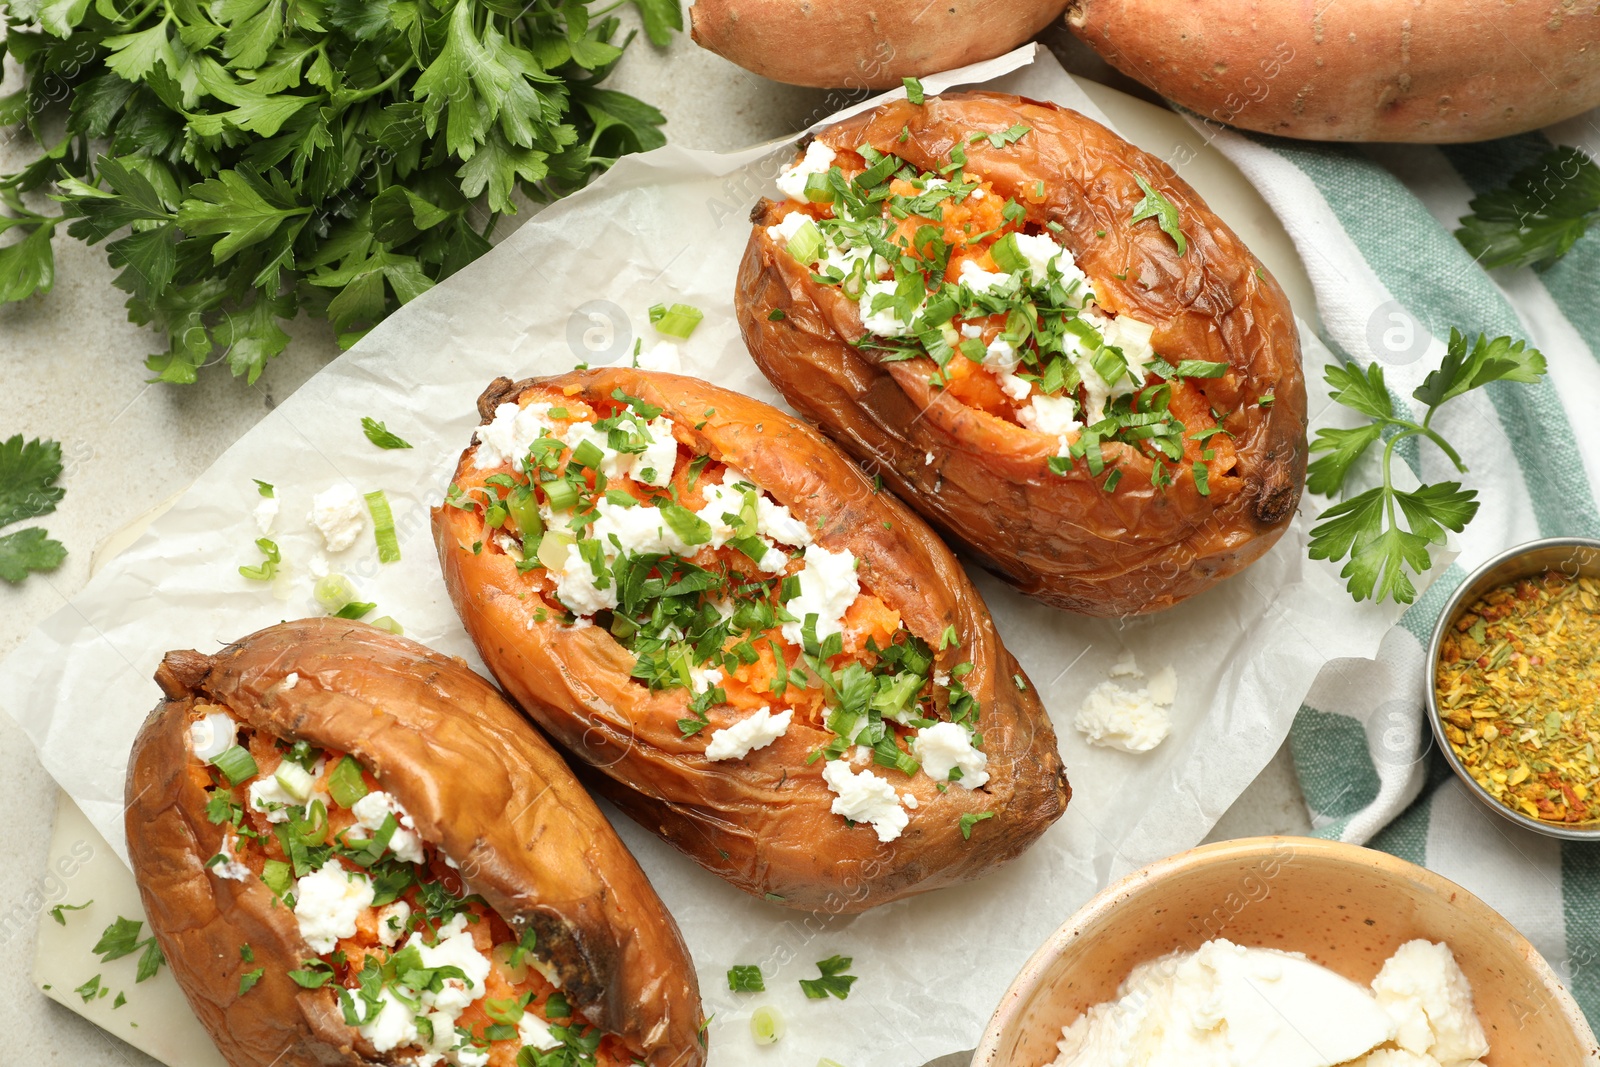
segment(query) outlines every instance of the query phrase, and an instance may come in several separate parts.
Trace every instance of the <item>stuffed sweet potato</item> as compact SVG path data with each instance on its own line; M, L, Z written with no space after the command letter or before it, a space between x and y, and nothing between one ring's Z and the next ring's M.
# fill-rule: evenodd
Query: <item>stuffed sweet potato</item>
M639 868L567 767L491 686L457 661L361 623L319 618L269 627L214 654L170 652L156 676L166 695L140 732L129 764L127 826L130 856L153 931L188 999L231 1067L370 1065L513 1067L572 1064L692 1067L705 1062L697 981L678 930Z
M817 433L768 405L689 377L608 368L490 386L478 403L484 423L463 455L446 504L434 511L435 536L448 590L487 665L517 702L561 745L592 770L599 789L646 827L739 888L791 907L849 912L977 876L1021 852L1063 812L1069 793L1049 720L959 564L932 532Z
M1076 112L997 93L969 93L886 104L821 131L778 179L785 201L762 200L737 281L735 306L754 361L787 399L933 522L1025 593L1060 607L1095 615L1124 615L1169 607L1245 567L1275 543L1295 511L1304 480L1306 402L1295 325L1284 293L1239 240L1166 165Z

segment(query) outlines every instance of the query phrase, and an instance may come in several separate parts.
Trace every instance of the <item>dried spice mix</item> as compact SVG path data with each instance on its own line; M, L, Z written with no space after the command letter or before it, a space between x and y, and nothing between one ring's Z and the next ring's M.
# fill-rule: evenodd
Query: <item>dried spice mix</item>
M1600 581L1551 571L1495 588L1471 605L1452 625L1441 644L1435 684L1444 733L1471 776L1504 806L1541 821L1568 824L1600 820L1600 648Z

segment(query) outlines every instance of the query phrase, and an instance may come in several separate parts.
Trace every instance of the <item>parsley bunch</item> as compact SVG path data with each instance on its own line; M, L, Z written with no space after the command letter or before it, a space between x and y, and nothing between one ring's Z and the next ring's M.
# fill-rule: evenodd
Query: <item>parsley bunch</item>
M1567 253L1575 242L1600 218L1600 167L1578 148L1561 146L1545 154L1515 174L1507 185L1474 198L1468 205L1473 213L1461 218L1462 227L1455 232L1459 241L1485 268L1532 265L1537 270L1545 270Z
M1379 440L1385 440L1381 462L1382 484L1331 506L1311 533L1309 552L1311 559L1348 560L1340 573L1356 600L1412 602L1417 592L1406 570L1419 574L1430 567L1429 545L1444 543L1447 531L1460 532L1479 510L1475 491L1452 481L1423 485L1410 492L1394 488L1391 473L1392 457L1401 440L1424 437L1440 448L1463 474L1467 469L1457 452L1430 424L1439 407L1470 390L1501 380L1534 383L1546 372L1543 354L1507 337L1489 340L1479 335L1472 344L1458 331L1453 329L1445 358L1411 395L1428 409L1420 423L1396 413L1381 366L1373 363L1364 374L1359 368L1333 365L1324 372L1333 400L1370 418L1369 423L1352 429L1320 429L1309 447L1312 453L1327 453L1308 465L1307 489L1329 497L1342 491L1353 465Z
M19 0L7 6L3 44L25 69L26 85L0 100L0 124L24 122L45 153L35 163L0 179L0 232L15 227L26 236L0 250L0 300L20 300L53 284L52 233L58 227L89 243L104 241L132 320L166 332L169 346L146 361L157 380L188 384L217 349L235 375L252 382L290 340L279 323L303 311L330 319L346 347L389 313L487 251L499 216L514 212L513 189L544 201L579 187L623 154L660 146L663 117L654 107L600 85L632 37L616 42L618 19L579 0L216 0L97 0ZM676 0L634 0L651 40L663 45L682 19ZM63 211L55 216L29 210L20 196L55 180ZM51 138L41 112L66 100L65 134Z
M53 512L64 495L65 490L55 484L62 471L59 442L35 439L25 442L20 434L0 443L0 530L21 520ZM31 572L53 570L63 562L67 553L61 543L49 538L42 527L30 527L0 536L0 579L13 584L22 582ZM4 264L0 262L0 285L5 277Z

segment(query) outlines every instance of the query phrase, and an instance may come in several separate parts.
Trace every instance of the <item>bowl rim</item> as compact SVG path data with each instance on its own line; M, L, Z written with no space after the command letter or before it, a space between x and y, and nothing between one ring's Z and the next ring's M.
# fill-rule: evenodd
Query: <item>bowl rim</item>
M1475 586L1492 572L1525 556L1551 549L1591 549L1600 560L1600 539L1582 536L1556 536L1536 539L1513 546L1493 556L1465 576L1445 602L1435 623L1425 651L1424 709L1434 741L1454 774L1473 798L1507 820L1536 833L1565 840L1586 841L1600 840L1600 819L1578 826L1564 826L1535 819L1500 802L1473 778L1445 735L1437 701L1436 668L1441 645L1448 628L1464 609L1469 595L1482 595Z
M1573 996L1541 954L1507 918L1460 885L1434 872L1393 855L1344 842L1293 835L1274 835L1228 840L1200 846L1148 864L1107 886L1076 911L1031 955L1003 995L986 1028L971 1061L971 1067L1026 1067L1007 1063L1000 1058L1000 1042L1006 1031L1020 1018L1048 965L1079 935L1078 931L1106 915L1143 887L1198 864L1211 864L1269 856L1285 844L1301 852L1318 854L1323 858L1375 869L1394 878L1419 882L1439 895L1455 894L1456 906L1480 909L1499 921L1513 948L1526 960L1570 1027L1589 1050L1583 1067L1600 1067L1600 1044Z

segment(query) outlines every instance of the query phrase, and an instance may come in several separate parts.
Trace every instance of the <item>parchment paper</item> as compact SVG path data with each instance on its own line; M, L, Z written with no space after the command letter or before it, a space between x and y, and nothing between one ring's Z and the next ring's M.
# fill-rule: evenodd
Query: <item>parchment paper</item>
M732 280L749 232L745 214L792 152L786 141L726 156L671 147L623 159L603 180L544 211L487 256L411 303L294 394L235 445L135 544L0 665L0 694L55 776L119 852L123 849L123 778L130 741L159 694L150 676L165 650L208 649L282 619L318 614L307 565L322 543L305 521L312 495L343 479L362 492L384 488L394 509L404 559L380 566L370 531L332 563L416 639L481 666L442 588L427 522L477 421L473 401L493 376L543 374L627 358L637 337L654 342L645 309L660 301L696 304L707 316L683 351L688 372L782 405L746 355L731 312ZM1197 843L1276 750L1316 673L1332 658L1371 656L1396 612L1353 604L1331 568L1306 561L1303 548L1317 506L1309 497L1288 535L1247 573L1160 616L1120 621L1084 619L1029 602L980 571L976 577L1005 639L1040 690L1053 716L1076 794L1067 814L1026 856L985 881L847 918L791 912L736 892L619 816L614 820L683 928L700 973L716 1067L756 1063L810 1067L825 1055L851 1066L912 1067L973 1044L1014 973L1046 936L1112 876ZM1148 672L1172 663L1180 683L1171 738L1142 757L1087 746L1070 725L1079 702L1127 649ZM1032 63L1032 49L927 82L930 93L948 85L984 83L1103 117L1046 52ZM257 563L254 478L274 483L283 508L275 533L289 574L272 589L238 576L240 563ZM858 983L847 1001L806 1002L796 983L835 952L853 957ZM754 1006L772 1003L789 1019L788 1036L768 1049L753 1046L746 1021ZM416 447L382 452L364 440L358 419L370 414ZM769 993L729 994L727 967L761 963ZM1308 381L1317 382L1328 354L1304 329Z

